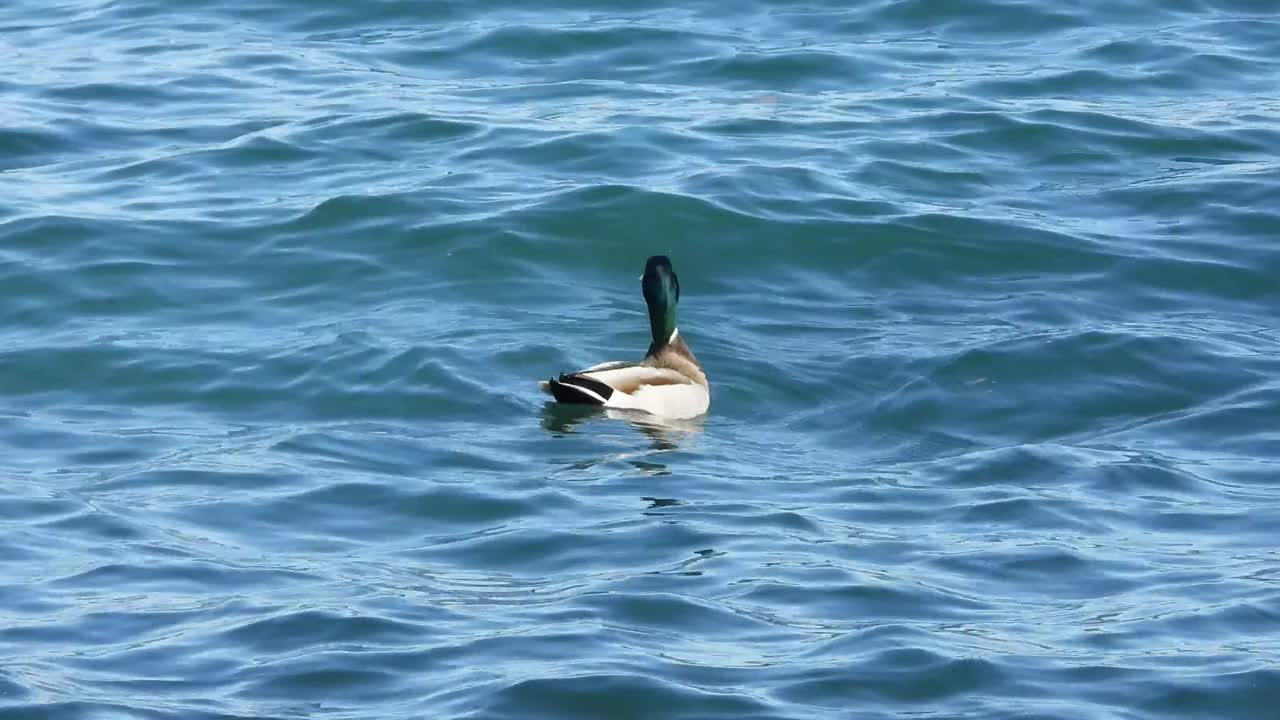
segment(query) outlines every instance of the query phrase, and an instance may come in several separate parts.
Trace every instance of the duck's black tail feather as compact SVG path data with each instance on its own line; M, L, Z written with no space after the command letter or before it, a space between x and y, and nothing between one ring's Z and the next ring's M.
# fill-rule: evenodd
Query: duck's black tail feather
M580 375L562 375L557 379L548 380L549 389L558 402L574 404L604 405L614 392L613 388L598 380Z

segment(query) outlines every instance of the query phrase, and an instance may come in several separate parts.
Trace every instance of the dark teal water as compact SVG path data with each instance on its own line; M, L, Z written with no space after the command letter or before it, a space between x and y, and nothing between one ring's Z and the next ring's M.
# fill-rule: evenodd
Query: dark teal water
M16 2L0 11L0 403L0 718L1035 718L1050 719L1277 718L1280 699L1280 21L1271 0L681 3L245 2ZM637 279L648 254L671 254L683 287L681 329L712 378L712 413L676 429L548 407L534 382L564 369L643 354L648 336Z

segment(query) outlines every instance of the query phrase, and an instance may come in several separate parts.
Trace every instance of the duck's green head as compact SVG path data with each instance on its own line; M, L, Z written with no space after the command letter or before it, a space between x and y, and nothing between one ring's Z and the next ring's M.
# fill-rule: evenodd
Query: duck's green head
M679 298L679 283L670 261L666 256L658 255L648 258L642 280L642 287L648 310L653 343L658 346L668 343L676 327L676 308Z

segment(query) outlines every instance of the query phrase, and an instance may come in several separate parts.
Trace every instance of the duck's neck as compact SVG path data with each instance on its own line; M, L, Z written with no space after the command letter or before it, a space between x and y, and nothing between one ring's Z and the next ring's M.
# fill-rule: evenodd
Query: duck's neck
M648 303L649 319L651 328L652 348L659 348L678 339L678 332L676 324L676 305L666 297L660 297L654 301Z
M672 327L670 332L664 336L659 336L655 330L653 339L650 346L647 355L652 356L667 348L674 348L686 347L682 339L681 339L677 328Z

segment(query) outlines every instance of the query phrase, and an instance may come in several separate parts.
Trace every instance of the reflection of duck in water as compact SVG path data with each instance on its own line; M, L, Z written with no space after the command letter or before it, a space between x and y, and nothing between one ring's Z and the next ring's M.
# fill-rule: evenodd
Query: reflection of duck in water
M709 386L706 376L676 327L676 308L679 298L679 282L667 256L653 256L648 259L642 279L642 288L648 309L652 338L648 352L639 363L609 362L540 383L541 388L561 403L602 406L606 408L640 410L665 419L691 418L704 414L709 406Z
M678 449L682 442L702 431L702 418L675 420L633 411L619 411L606 408L604 413L607 418L625 420L634 428L649 438L653 450L662 451ZM578 426L588 420L599 416L598 406L552 404L544 408L542 425L546 430L559 434L573 434Z

